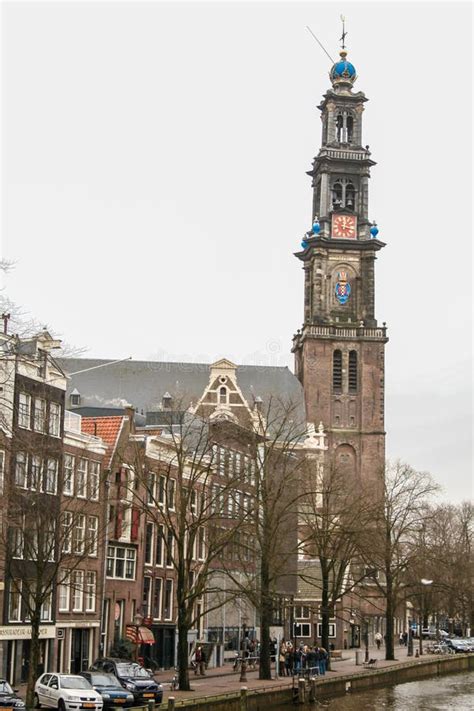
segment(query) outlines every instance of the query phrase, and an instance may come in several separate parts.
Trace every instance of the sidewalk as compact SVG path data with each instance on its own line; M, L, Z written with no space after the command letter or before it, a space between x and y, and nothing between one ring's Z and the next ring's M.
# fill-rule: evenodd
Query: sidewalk
M244 685L249 689L260 689L264 687L291 686L297 682L297 677L283 677L275 678L275 671L272 667L273 678L269 680L259 680L257 671L246 671L247 683L240 682L240 671L233 672L231 662L223 667L208 669L205 676L196 676L190 669L190 683L193 690L184 692L177 690L171 692L170 685L174 673L172 669L154 674L156 680L163 685L163 701L172 695L176 700L191 698L201 698L206 696L224 694L237 691ZM343 660L332 660L332 670L327 672L326 676L318 677L319 680L354 674L366 673L365 667L355 664L355 649L343 651ZM377 660L377 669L400 665L416 658L407 656L407 648L403 646L396 646L395 651L396 661L384 661L385 649L369 648L369 658ZM426 655L428 659L433 655Z

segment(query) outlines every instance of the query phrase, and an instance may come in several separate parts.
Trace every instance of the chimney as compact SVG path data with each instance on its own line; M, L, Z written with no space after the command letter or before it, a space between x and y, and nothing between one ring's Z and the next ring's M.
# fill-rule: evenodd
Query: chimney
M133 434L135 433L135 408L131 405L129 404L124 406L124 414L128 417L129 421L130 433Z

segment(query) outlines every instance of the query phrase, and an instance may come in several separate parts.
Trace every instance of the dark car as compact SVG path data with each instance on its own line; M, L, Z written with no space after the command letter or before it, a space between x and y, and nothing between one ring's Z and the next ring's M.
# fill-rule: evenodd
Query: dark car
M125 689L114 675L105 672L87 671L80 673L102 697L105 709L106 707L122 705L126 707L134 705L135 701L133 693Z
M102 658L95 661L91 667L90 671L102 671L106 673L115 675L122 687L133 694L135 702L146 703L153 700L157 703L161 703L163 694L163 687L155 681L148 671L134 661L117 658Z
M25 703L17 695L16 690L14 690L6 680L0 679L0 709L10 708L25 709Z

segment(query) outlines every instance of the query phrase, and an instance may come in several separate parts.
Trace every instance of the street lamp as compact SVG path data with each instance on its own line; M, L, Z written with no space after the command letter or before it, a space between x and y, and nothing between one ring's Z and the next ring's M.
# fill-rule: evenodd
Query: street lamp
M420 630L419 647L419 651L420 657L423 653L423 648L422 641L423 637L422 632L423 627L424 609L424 586L430 586L433 582L433 580L429 580L422 578L420 582L422 586L421 591L421 598L420 621Z
M134 618L135 623L136 639L136 648L135 653L136 661L138 662L139 655L140 637L140 627L144 619L144 616L137 612Z

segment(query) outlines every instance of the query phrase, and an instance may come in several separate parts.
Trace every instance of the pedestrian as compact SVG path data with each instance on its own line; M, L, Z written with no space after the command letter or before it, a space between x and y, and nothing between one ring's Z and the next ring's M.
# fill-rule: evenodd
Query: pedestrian
M279 676L284 676L285 674L286 652L286 645L284 641L281 642L279 653Z
M404 631L403 634L403 642L404 646L407 646L408 640L408 635L407 631Z
M383 638L381 633L379 632L378 631L375 635L375 639L376 645L378 650L380 650L381 644Z
M195 653L195 663L196 661L195 674L197 675L199 670L200 675L203 676L205 675L205 666L206 660L205 653L202 647L198 646Z
M399 645L402 646L404 645L404 636L403 632L400 632L399 639Z
M321 676L324 676L326 672L326 667L328 655L327 651L323 647L319 647L319 672Z

